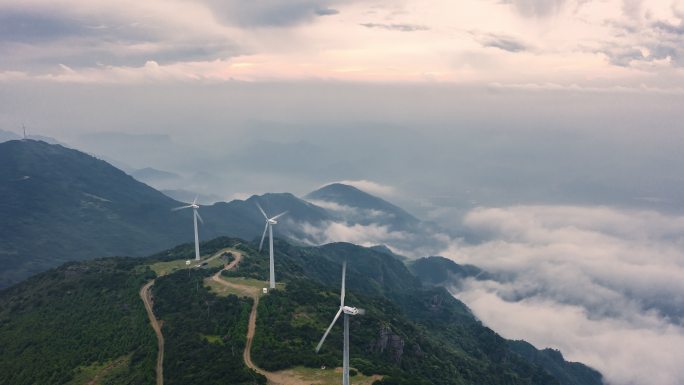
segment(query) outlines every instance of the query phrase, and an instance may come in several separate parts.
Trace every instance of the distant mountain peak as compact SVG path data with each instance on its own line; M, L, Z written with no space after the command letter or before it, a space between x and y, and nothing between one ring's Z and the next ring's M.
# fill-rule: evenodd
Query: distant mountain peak
M308 200L315 204L322 206L333 211L345 212L343 216L348 216L351 208L357 211L364 211L363 215L370 215L376 218L380 216L385 217L385 220L395 227L404 227L416 225L420 221L401 208L383 199L368 193L356 187L338 182L334 182L324 186L306 195L304 199ZM352 219L357 222L359 219L356 215Z

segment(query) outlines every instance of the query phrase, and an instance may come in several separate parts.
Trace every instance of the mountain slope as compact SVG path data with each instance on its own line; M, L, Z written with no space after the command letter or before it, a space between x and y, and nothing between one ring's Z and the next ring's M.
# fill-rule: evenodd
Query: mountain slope
M98 256L121 254L138 255L151 252L163 245L170 245L183 236L184 228L172 225L177 219L169 209L180 204L104 162L77 151L37 141L11 141L0 144L0 199L0 259L3 267L0 273L0 285L5 286L34 273L66 261Z
M183 204L140 182L105 162L78 151L38 141L29 140L0 143L0 219L0 284L0 288L13 284L31 275L67 261L101 256L128 255L140 256L192 239L192 218L189 209L172 213L171 209ZM222 234L230 234L248 239L260 236L263 228L263 218L254 204L257 200L273 215L280 211L291 210L284 221L306 221L313 223L329 218L326 211L289 194L267 194L261 197L203 207L199 210L206 221L199 231L200 239L210 239ZM276 236L286 235L287 226L276 226ZM298 231L294 225L290 231Z
M358 223L366 225L370 223L377 223L389 225L393 228L398 229L404 229L409 228L418 224L419 220L404 210L380 198L367 193L349 185L338 183L332 183L310 193L303 197L315 204L322 206L336 213L340 218L353 223Z
M518 352L505 340L476 320L465 306L440 287L424 287L402 263L390 255L354 245L341 243L317 247L297 247L279 241L277 245L276 271L285 287L260 298L252 360L269 371L301 364L318 371L321 366L339 366L341 359L341 326L336 325L319 355L312 350L338 307L341 261L349 260L347 304L367 309L366 315L351 318L351 365L365 374L379 374L385 377L378 384L417 384L576 385L564 379L575 369L585 375L583 385L601 384L600 375L579 364L569 364L560 358L533 360ZM152 334L140 302L133 302L135 294L142 284L154 275L148 266L159 261L184 260L192 256L193 247L187 244L144 259L117 258L71 263L38 275L12 288L0 291L0 373L0 382L18 385L39 383L47 385L76 384L74 375L89 367L101 367L118 358L126 362L111 383L152 384L154 360ZM169 383L216 385L227 383L257 384L264 380L245 368L241 359L248 301L229 295L219 296L201 284L216 269L182 269L157 279L154 286L155 314L163 320L166 347L165 380ZM255 277L263 280L267 274L268 258L241 240L220 238L203 244L211 253L227 247L237 248L244 256L237 271L224 271L225 278ZM39 361L31 352L51 351L60 350ZM136 333L116 332L122 327L128 327ZM109 338L106 344L94 343L104 337ZM531 355L540 352L529 345Z
M488 279L491 276L486 272L475 266L471 265L460 265L446 258L438 256L430 256L432 257L421 258L411 262L409 265L410 270L424 283L430 285L442 285L446 286L455 284L459 281L466 278Z
M20 139L19 135L18 135L13 132L0 129L0 142L3 142L12 140L16 140Z
M508 348L528 361L540 366L559 380L561 384L570 385L600 384L601 374L595 370L580 363L566 362L559 351L551 349L539 350L525 341L506 341ZM409 265L410 270L425 284L439 288L445 287L451 290L458 290L463 280L468 279L488 280L494 278L491 274L471 265L460 265L444 257L433 256L412 261ZM434 329L448 334L453 326L448 324Z

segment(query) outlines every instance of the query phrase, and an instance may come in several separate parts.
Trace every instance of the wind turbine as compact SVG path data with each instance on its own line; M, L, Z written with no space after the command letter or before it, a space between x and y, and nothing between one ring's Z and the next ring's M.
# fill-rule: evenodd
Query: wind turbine
M341 314L344 313L344 334L343 357L343 378L342 385L350 385L349 378L349 315L364 315L365 310L354 307L345 306L344 302L345 296L346 264L346 260L343 264L342 277L340 307L333 320L321 339L316 348L317 354L329 333Z
M197 220L199 219L203 225L203 221L197 210L200 206L197 203L197 196L190 205L178 207L171 210L176 211L188 208L192 208L193 210L194 231L195 245L195 253L196 257L195 260L198 261L200 260L199 245Z
M272 226L278 223L277 219L287 213L287 211L281 213L271 218L269 218L257 201L256 205L260 211L263 215L266 221L264 231L260 243L259 248L259 252L261 251L266 233L268 229L269 235L269 243L270 265L270 289L275 289L275 283L274 260L273 239L273 235Z

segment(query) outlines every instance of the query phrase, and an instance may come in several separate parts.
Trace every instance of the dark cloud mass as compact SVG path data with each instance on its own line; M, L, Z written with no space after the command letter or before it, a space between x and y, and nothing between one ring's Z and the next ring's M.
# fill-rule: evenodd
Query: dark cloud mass
M367 28L372 28L388 30L395 31L408 32L423 31L430 30L427 26L411 24L395 24L373 23L361 23L360 25Z
M52 13L32 13L27 11L15 10L0 10L0 42L18 42L27 43L51 41L70 36L79 36L91 32L78 21L73 18Z
M70 14L68 9L56 11L45 8L22 8L18 7L7 9L0 8L0 52L2 69L29 71L53 70L62 64L72 68L111 66L141 66L150 60L161 64L192 60L210 60L230 57L241 50L228 36L200 34L193 35L191 30L184 37L171 31L173 23L166 25L158 21L133 22L127 16L101 13L89 15L80 15Z
M218 19L226 23L246 27L286 27L312 21L315 17L331 15L339 12L331 6L341 1L324 0L322 1L308 0L283 1L279 0L252 0L248 1L238 0L205 0L206 4L211 8Z

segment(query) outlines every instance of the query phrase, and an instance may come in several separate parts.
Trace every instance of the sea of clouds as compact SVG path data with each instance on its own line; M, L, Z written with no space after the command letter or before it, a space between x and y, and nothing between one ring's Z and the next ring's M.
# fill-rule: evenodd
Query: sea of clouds
M454 295L468 305L477 317L506 338L527 340L540 348L550 347L561 350L567 359L584 363L599 370L609 385L675 385L684 383L684 367L680 364L684 351L684 216L668 215L654 211L592 206L527 205L494 208L482 207L470 211L463 218L461 226L475 242L443 233L419 234L392 230L384 225L332 222L326 226L305 228L318 242L346 241L368 246L384 242L396 252L411 256L442 255L462 264L473 264L491 273L488 280L468 279L451 288Z
M494 274L495 280L467 280L454 295L466 303L482 321L507 338L528 340L539 347L553 347L561 350L568 359L583 362L603 372L608 385L672 385L684 383L684 367L680 364L684 349L684 217L666 215L652 211L642 211L600 207L555 206L516 206L500 208L477 208L464 217L464 226L486 238L477 245L456 241L441 253L459 263L474 264Z

